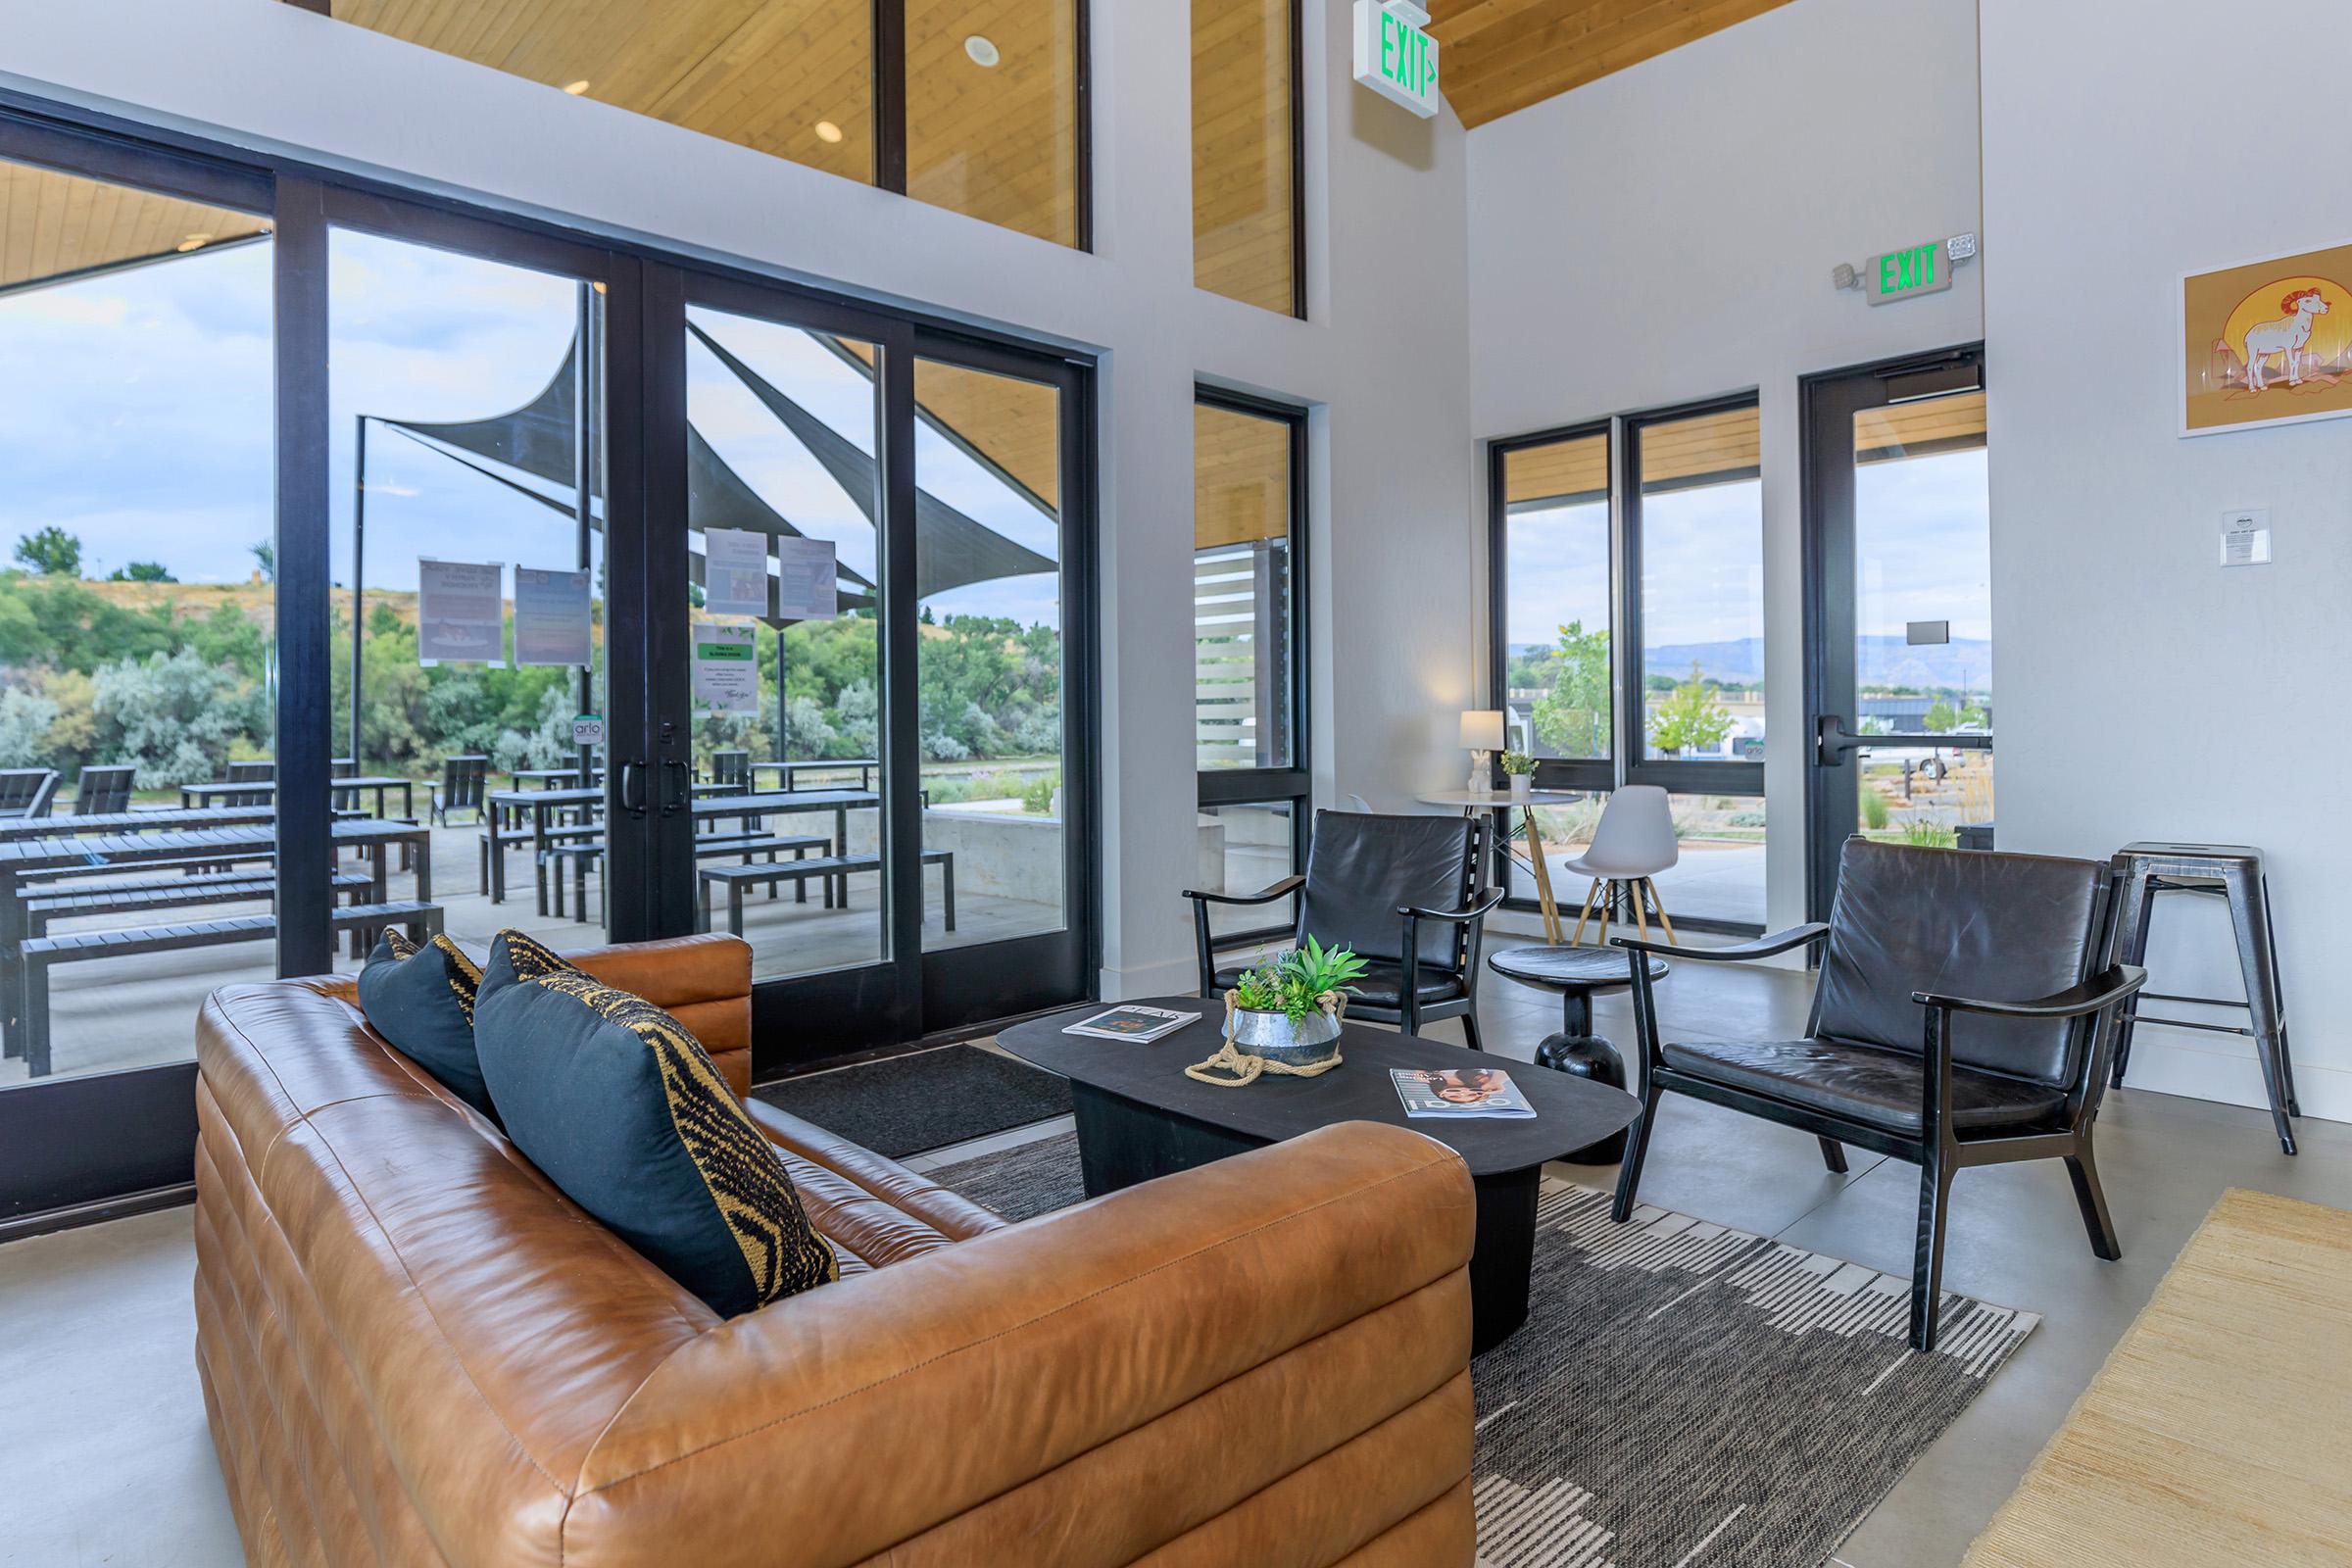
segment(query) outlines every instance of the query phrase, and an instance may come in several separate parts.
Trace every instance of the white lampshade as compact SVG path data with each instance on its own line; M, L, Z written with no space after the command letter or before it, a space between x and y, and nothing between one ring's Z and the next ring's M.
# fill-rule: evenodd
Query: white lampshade
M1504 713L1500 710L1462 710L1460 717L1460 747L1474 751L1496 751L1503 748L1505 741Z

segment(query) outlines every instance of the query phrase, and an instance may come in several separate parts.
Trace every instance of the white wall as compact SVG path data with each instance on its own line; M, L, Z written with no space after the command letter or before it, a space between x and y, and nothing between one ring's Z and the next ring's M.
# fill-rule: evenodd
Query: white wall
M1083 255L325 20L272 0L0 0L0 80L9 86L555 215L594 230L649 236L841 288L1102 351L1106 992L1113 996L1189 987L1189 938L1178 891L1194 877L1191 573L1191 395L1196 376L1316 404L1314 550L1316 777L1391 802L1453 777L1460 759L1434 742L1470 688L1474 650L1455 609L1471 601L1462 132L1450 116L1427 125L1359 94L1348 79L1345 0L1308 7L1309 322L1291 321L1191 288L1188 6L1094 3L1098 252Z
M1979 191L1975 7L1971 0L1798 0L1785 7L1475 130L1468 136L1473 431L1483 440L1724 393L1759 388L1764 475L1770 920L1776 927L1803 918L1803 764L1797 379L1802 374L1976 340L1982 333L1980 272L1965 267L1949 293L1879 309L1830 286L1831 268L1907 243L1976 228Z
M2289 68L2267 79L2254 66L2308 29L2319 12L2291 1L1983 0L1986 261L1995 637L2002 670L1999 824L2003 847L2102 856L2128 840L2177 838L2256 844L2268 853L2305 1109L2352 1120L2352 1046L2340 1021L2352 1004L2352 972L2339 959L2352 854L2338 800L2352 746L2331 699L2352 663L2352 421L2180 439L2177 325L2180 274L2352 239L2352 185L2339 116ZM2230 1037L2148 1028L2135 1045L2134 1084L2241 1102L2262 1102L2250 1050ZM2161 906L2150 960L2166 992L2240 995L2221 909L2178 896ZM2277 565L2223 571L2216 563L2220 512L2253 504L2273 508Z

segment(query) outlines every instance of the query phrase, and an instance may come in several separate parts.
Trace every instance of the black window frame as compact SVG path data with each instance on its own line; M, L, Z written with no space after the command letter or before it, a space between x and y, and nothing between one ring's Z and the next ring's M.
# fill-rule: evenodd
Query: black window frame
M1686 418L1752 407L1760 412L1760 388L1670 405L1625 412L1487 441L1490 693L1500 703L1508 673L1508 456L1598 434L1607 436L1611 549L1611 758L1539 760L1534 788L1606 795L1622 785L1656 785L1673 794L1765 798L1764 762L1646 758L1645 706L1642 697L1640 438L1644 429ZM1763 922L1735 921L1669 910L1679 928L1727 935L1759 935ZM1496 833L1496 873L1508 888L1507 834ZM1541 907L1533 898L1508 896L1503 908L1533 913Z
M283 979L331 971L329 761L335 751L329 643L332 619L328 517L328 235L340 226L607 281L608 561L639 557L649 593L662 582L650 568L648 494L683 486L682 444L662 437L671 410L684 427L683 343L658 342L648 324L683 313L690 280L735 281L805 302L809 311L888 316L926 356L982 367L1059 367L1062 376L1066 843L1064 938L1050 983L1069 990L1057 1006L1094 998L1102 961L1104 848L1101 835L1099 582L1098 363L1094 356L895 304L877 305L752 262L715 260L635 237L614 237L477 194L461 196L329 168L301 154L247 148L0 87L0 157L269 216L277 256L272 277L276 691L278 933L273 971ZM193 1196L196 1062L187 1059L0 1087L0 1145L19 1152L0 1185L0 1242L190 1201ZM640 899L614 898L608 939L638 941L676 923L677 877L637 874ZM629 831L618 800L609 802L613 875L650 870L654 833ZM659 651L662 627L629 612L658 602L622 593L610 599L608 634ZM652 708L652 680L624 689L617 661L607 700L616 722ZM760 1032L788 1022L755 994L755 1046L761 1074L791 1054L760 1047ZM991 947L922 953L942 973L974 971ZM920 867L910 858L899 869L899 901L912 916ZM884 457L911 495L911 440ZM927 1019L949 1037L976 1032L968 1018ZM911 580L912 502L907 502L904 568ZM893 807L919 806L910 784ZM1029 972L1025 949L1005 974Z
M1283 424L1288 432L1289 495L1289 631L1286 671L1290 682L1288 766L1197 769L1197 808L1289 804L1292 814L1292 872L1304 872L1312 816L1310 681L1308 504L1310 497L1308 469L1309 413L1304 407L1197 382L1193 404ZM1257 942L1289 934L1289 921L1218 934L1218 947Z
M906 45L906 0L870 0L869 44L872 87L870 97L874 157L871 185L900 196L907 195L907 157ZM1072 46L1074 55L1072 177L1076 188L1072 250L1094 252L1094 188L1091 0L1068 0L1072 10ZM286 4L332 19L332 0L281 0ZM1303 54L1296 39L1298 0L1294 0L1294 62ZM1294 88L1294 120L1299 93Z

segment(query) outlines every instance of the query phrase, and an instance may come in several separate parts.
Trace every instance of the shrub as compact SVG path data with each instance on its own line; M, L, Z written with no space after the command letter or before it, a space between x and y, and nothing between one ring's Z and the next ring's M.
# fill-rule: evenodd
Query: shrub
M1860 794L1861 815L1865 828L1874 831L1883 830L1888 825L1889 809L1886 796L1875 787L1865 784Z
M135 765L139 789L169 788L218 777L237 741L249 733L267 733L268 714L262 691L226 669L208 664L191 649L173 655L152 654L144 662L128 660L100 668L93 677L92 708L98 721L99 750L107 760Z

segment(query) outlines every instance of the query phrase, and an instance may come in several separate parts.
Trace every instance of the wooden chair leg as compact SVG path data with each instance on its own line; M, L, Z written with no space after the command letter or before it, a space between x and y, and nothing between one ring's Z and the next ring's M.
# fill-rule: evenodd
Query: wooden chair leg
M2066 1156L2065 1162L2094 1253L2103 1260L2118 1260L2122 1256L2119 1240L2104 1200L2089 1142L2086 1136L2078 1154Z
M1934 1350L1936 1339L1942 1263L1950 1187L1954 1172L1944 1165L1936 1151L1930 1149L1923 1167L1910 1310L1910 1344L1921 1353Z
M1679 939L1663 906L1662 897L1658 893L1651 878L1643 878L1642 883L1670 945L1679 946Z
M1603 948L1607 947L1609 930L1618 896L1619 884L1613 880L1607 880L1600 885L1603 889L1599 923L1595 945Z
M1570 941L1571 946L1581 945L1584 930L1592 913L1595 895L1602 886L1600 879L1594 878L1591 882L1581 909L1579 918Z
M1662 1095L1661 1088L1649 1080L1649 1074L1643 1070L1642 1111L1629 1131L1627 1150L1623 1159L1612 1206L1612 1219L1619 1224L1630 1219L1648 1143Z
M1629 884L1632 905L1641 940L1646 943L1649 939L1646 903L1642 891L1643 883Z

